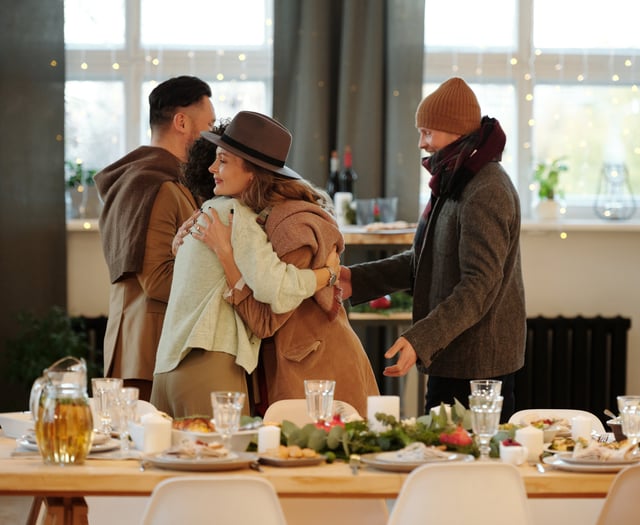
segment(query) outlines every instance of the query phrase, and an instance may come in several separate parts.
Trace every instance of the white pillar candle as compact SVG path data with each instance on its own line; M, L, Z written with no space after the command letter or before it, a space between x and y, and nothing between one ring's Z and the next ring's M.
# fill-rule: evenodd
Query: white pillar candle
M384 431L386 427L381 422L376 419L375 414L378 413L382 413L393 416L398 420L400 419L400 400L399 396L369 396L367 399L367 417L369 428L374 431L379 432Z
M572 418L571 420L572 438L575 440L580 439L578 438L590 439L591 432L592 428L591 421L588 417L580 415Z
M280 444L281 432L279 427L271 425L265 425L258 429L258 453L264 453L270 450L277 449Z
M150 454L160 452L170 448L172 435L172 426L171 419L158 413L149 413L142 416L141 420L143 428L143 453Z
M532 426L527 426L516 430L515 435L515 440L527 448L528 452L527 461L539 461L539 458L543 451L544 447L544 434L542 430Z

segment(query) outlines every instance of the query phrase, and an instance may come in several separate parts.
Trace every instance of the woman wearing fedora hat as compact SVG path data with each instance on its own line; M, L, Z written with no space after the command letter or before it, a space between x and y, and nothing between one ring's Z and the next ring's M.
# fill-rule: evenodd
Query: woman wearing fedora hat
M241 261L245 257L232 246L230 239L239 217L233 215L233 228L224 225L215 212L211 219L204 218L205 227L194 235L216 252L225 269L227 280L233 287L225 299L234 306L252 332L263 339L260 354L264 374L257 378L261 388L261 407L281 399L305 397L303 379L319 378L336 380L335 398L350 403L361 413L366 413L367 396L380 393L368 358L349 322L341 298L341 289L334 285L336 276L327 272L328 286L303 301L294 311L276 314L270 306L261 302L247 286L234 286L245 273ZM269 117L255 112L239 112L221 135L203 132L203 136L217 145L217 158L209 170L215 175L215 195L234 197L258 214L258 219L281 260L301 268L320 268L333 248L343 251L344 242L332 212L331 202L327 194L316 188L285 164L291 143L291 135L285 127ZM254 257L252 263L259 268L262 261Z
M187 239L182 249L177 253L171 291L157 351L151 400L157 408L176 417L211 414L210 391L217 390L248 392L246 374L256 369L260 340L249 329L231 305L224 301L223 294L228 291L224 272L237 272L233 282L240 289L240 271L231 257L232 268L223 269L223 260L205 245L193 239ZM190 187L195 194L205 196L200 202L206 212L186 222L181 229L189 228L195 238L208 221L207 213L218 212L225 217L234 212L233 249L240 255L239 265L256 298L280 313L290 311L317 291L329 285L329 276L338 273L340 260L335 248L329 252L323 266L315 270L298 268L279 260L260 225L256 221L256 214L235 198L205 199L214 192L196 171L208 157L207 169L216 159L216 146L203 136L200 140L214 148L213 157L206 145L200 144L190 152L189 165L185 170L185 178L191 177ZM241 187L251 174L237 169L238 180L229 184ZM218 136L226 129L224 124L213 129ZM244 413L249 413L248 402Z

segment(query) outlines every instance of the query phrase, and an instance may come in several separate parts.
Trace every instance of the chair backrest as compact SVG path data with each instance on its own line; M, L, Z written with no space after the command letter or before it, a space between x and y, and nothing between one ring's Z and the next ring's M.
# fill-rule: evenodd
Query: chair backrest
M236 475L204 475L202 476L184 476L169 478L159 483L153 491L146 507L142 525L174 525L179 524L206 525L287 525L277 494L268 480L256 476Z
M566 419L570 425L572 418L579 415L587 417L592 421L592 430L598 434L605 434L605 429L601 421L596 415L584 410L570 409L556 409L542 408L540 409L528 409L517 411L510 417L509 422L517 424L526 423L539 419L545 418Z
M299 426L313 422L307 412L306 399L287 399L277 401L268 406L263 417L264 422L280 422L286 419ZM333 402L333 409L334 413L340 413L345 421L361 420L362 418L353 406L346 402L335 400Z
M465 524L482 525L532 525L532 519L524 483L516 467L510 464L493 461L476 461L472 463L461 462L449 463L428 463L412 471L405 480L389 518L388 525L421 525L428 523L443 525Z
M597 525L637 525L640 520L637 499L640 486L640 465L635 465L621 470L616 476L610 488L598 518Z

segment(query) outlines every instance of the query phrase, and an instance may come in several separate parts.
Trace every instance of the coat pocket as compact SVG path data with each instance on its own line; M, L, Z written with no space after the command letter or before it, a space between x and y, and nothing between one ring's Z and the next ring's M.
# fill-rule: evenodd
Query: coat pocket
M282 352L283 357L291 361L299 363L310 356L320 348L321 342L317 340L307 345L301 346L293 346L289 347L284 351Z

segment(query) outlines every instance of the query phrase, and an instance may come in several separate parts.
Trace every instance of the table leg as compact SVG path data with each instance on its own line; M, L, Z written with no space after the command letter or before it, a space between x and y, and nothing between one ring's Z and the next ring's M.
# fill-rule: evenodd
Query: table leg
M34 496L33 500L27 520L25 525L36 525L39 517L42 506L44 502L44 498L40 496Z
M85 500L81 497L49 497L44 500L46 511L44 525L88 525L88 508Z

